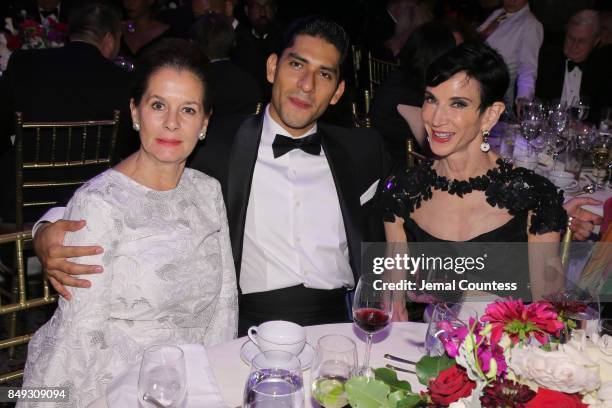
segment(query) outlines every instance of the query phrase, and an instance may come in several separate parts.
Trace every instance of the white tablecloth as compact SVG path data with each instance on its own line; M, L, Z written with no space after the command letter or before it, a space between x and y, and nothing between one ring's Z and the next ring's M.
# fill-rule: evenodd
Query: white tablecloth
M208 358L223 398L230 407L236 407L241 406L245 382L249 372L249 366L240 360L240 349L248 338L245 337L207 349ZM422 323L392 323L387 329L374 337L370 365L375 368L384 367L387 363L413 370L413 366L392 362L383 358L384 353L388 353L411 360L416 361L423 355L422 349L427 325ZM365 337L352 323L311 326L307 327L307 340L314 348L319 337L329 334L341 334L352 338L357 344L358 353L360 364L363 358L365 347ZM414 390L420 390L424 388L418 382L415 375L398 372L398 377L410 382ZM304 375L304 380L306 396L306 407L317 406L312 404L310 400L310 370L305 370Z

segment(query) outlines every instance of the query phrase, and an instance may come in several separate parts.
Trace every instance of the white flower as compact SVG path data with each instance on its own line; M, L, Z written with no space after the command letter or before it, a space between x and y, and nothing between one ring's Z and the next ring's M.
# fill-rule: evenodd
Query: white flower
M583 398L582 402L586 404L591 408L612 408L612 382L606 382L601 385L600 389L596 392L592 392L588 394Z
M535 346L517 347L511 350L510 368L518 376L536 383L549 389L567 393L574 393L579 392L584 393L596 390L600 386L599 369L596 363L586 356L577 344L571 342L560 346L558 351L545 351Z

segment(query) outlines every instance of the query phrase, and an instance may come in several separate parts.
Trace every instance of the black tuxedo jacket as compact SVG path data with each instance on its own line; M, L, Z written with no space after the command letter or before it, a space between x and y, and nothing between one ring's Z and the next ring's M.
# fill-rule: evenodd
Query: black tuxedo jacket
M389 161L384 150L381 138L376 132L370 129L347 129L321 123L317 126L322 137L322 147L328 159L335 183L348 241L350 263L356 282L361 272L361 241L385 241L382 219L378 213L375 199L364 201L376 187L371 186L383 184L389 170ZM198 146L189 165L218 179L221 183L228 215L229 226L235 265L238 278L240 273L244 229L251 185L263 124L263 114L251 116L242 122L236 118L219 121L211 121L206 141Z
M105 58L95 46L82 42L70 42L65 47L50 49L17 51L11 55L7 69L0 79L0 150L7 151L9 136L14 133L15 110L23 112L24 121L66 121L111 119L115 109L120 110L123 127L118 138L117 152L122 156L138 145L137 138L130 130L129 102L130 82L130 75Z
M593 50L585 62L580 87L580 94L588 96L590 100L590 110L588 121L598 124L602 106L612 106L612 76L610 72L610 65L612 61L612 54L608 46L601 49ZM566 66L566 58L561 48L556 47L552 48L542 48L539 55L538 74L536 84L536 96L546 101L560 98L562 93Z

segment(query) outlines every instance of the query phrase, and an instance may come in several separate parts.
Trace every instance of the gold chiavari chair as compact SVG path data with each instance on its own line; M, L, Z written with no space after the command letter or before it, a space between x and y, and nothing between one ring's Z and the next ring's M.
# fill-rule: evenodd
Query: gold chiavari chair
M262 102L258 102L256 105L256 109L255 110L254 115L258 115L262 112L264 105Z
M407 169L411 169L411 168L415 167L417 161L421 161L426 159L426 157L418 152L414 151L414 141L408 137L406 140L406 163Z
M47 282L42 275L42 296L34 298L28 298L27 290L26 271L26 258L25 254L26 246L30 243L32 238L31 231L23 231L19 232L0 235L0 245L15 245L15 251L14 265L9 269L15 282L13 286L16 295L11 302L4 304L0 296L0 316L8 316L9 322L9 338L0 340L0 352L7 349L11 349L17 346L27 344L30 340L33 334L16 335L16 317L18 312L23 312L35 308L51 304L57 301L57 295L52 295ZM23 375L23 369L13 371L0 373L0 385L19 378Z
M62 122L24 122L21 112L16 112L16 137L15 141L16 163L16 231L24 230L24 223L36 220L45 208L55 205L60 201L69 198L75 189L89 179L107 169L113 164L119 124L119 111L114 111L113 118L109 120Z
M351 45L351 53L353 68L353 79L355 87L359 89L360 78L362 55L362 51L360 47L356 45Z
M382 84L389 74L391 72L395 70L399 67L398 63L389 62L373 57L369 51L368 53L368 75L370 96L371 98L374 96L374 92L377 87Z

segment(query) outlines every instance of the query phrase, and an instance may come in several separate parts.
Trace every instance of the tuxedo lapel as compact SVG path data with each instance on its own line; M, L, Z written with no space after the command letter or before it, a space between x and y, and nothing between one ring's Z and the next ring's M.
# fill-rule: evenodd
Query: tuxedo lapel
M229 227L236 272L239 279L242 251L244 230L246 215L254 169L261 137L263 121L263 115L248 117L239 129L234 139L229 160L227 184L227 203Z
M361 268L361 245L362 239L359 224L360 217L359 216L360 207L359 194L355 185L356 175L353 170L352 163L350 157L346 151L334 138L330 133L324 131L319 127L322 139L322 147L327 157L334 181L343 218L349 250L350 262L356 282L360 274Z

